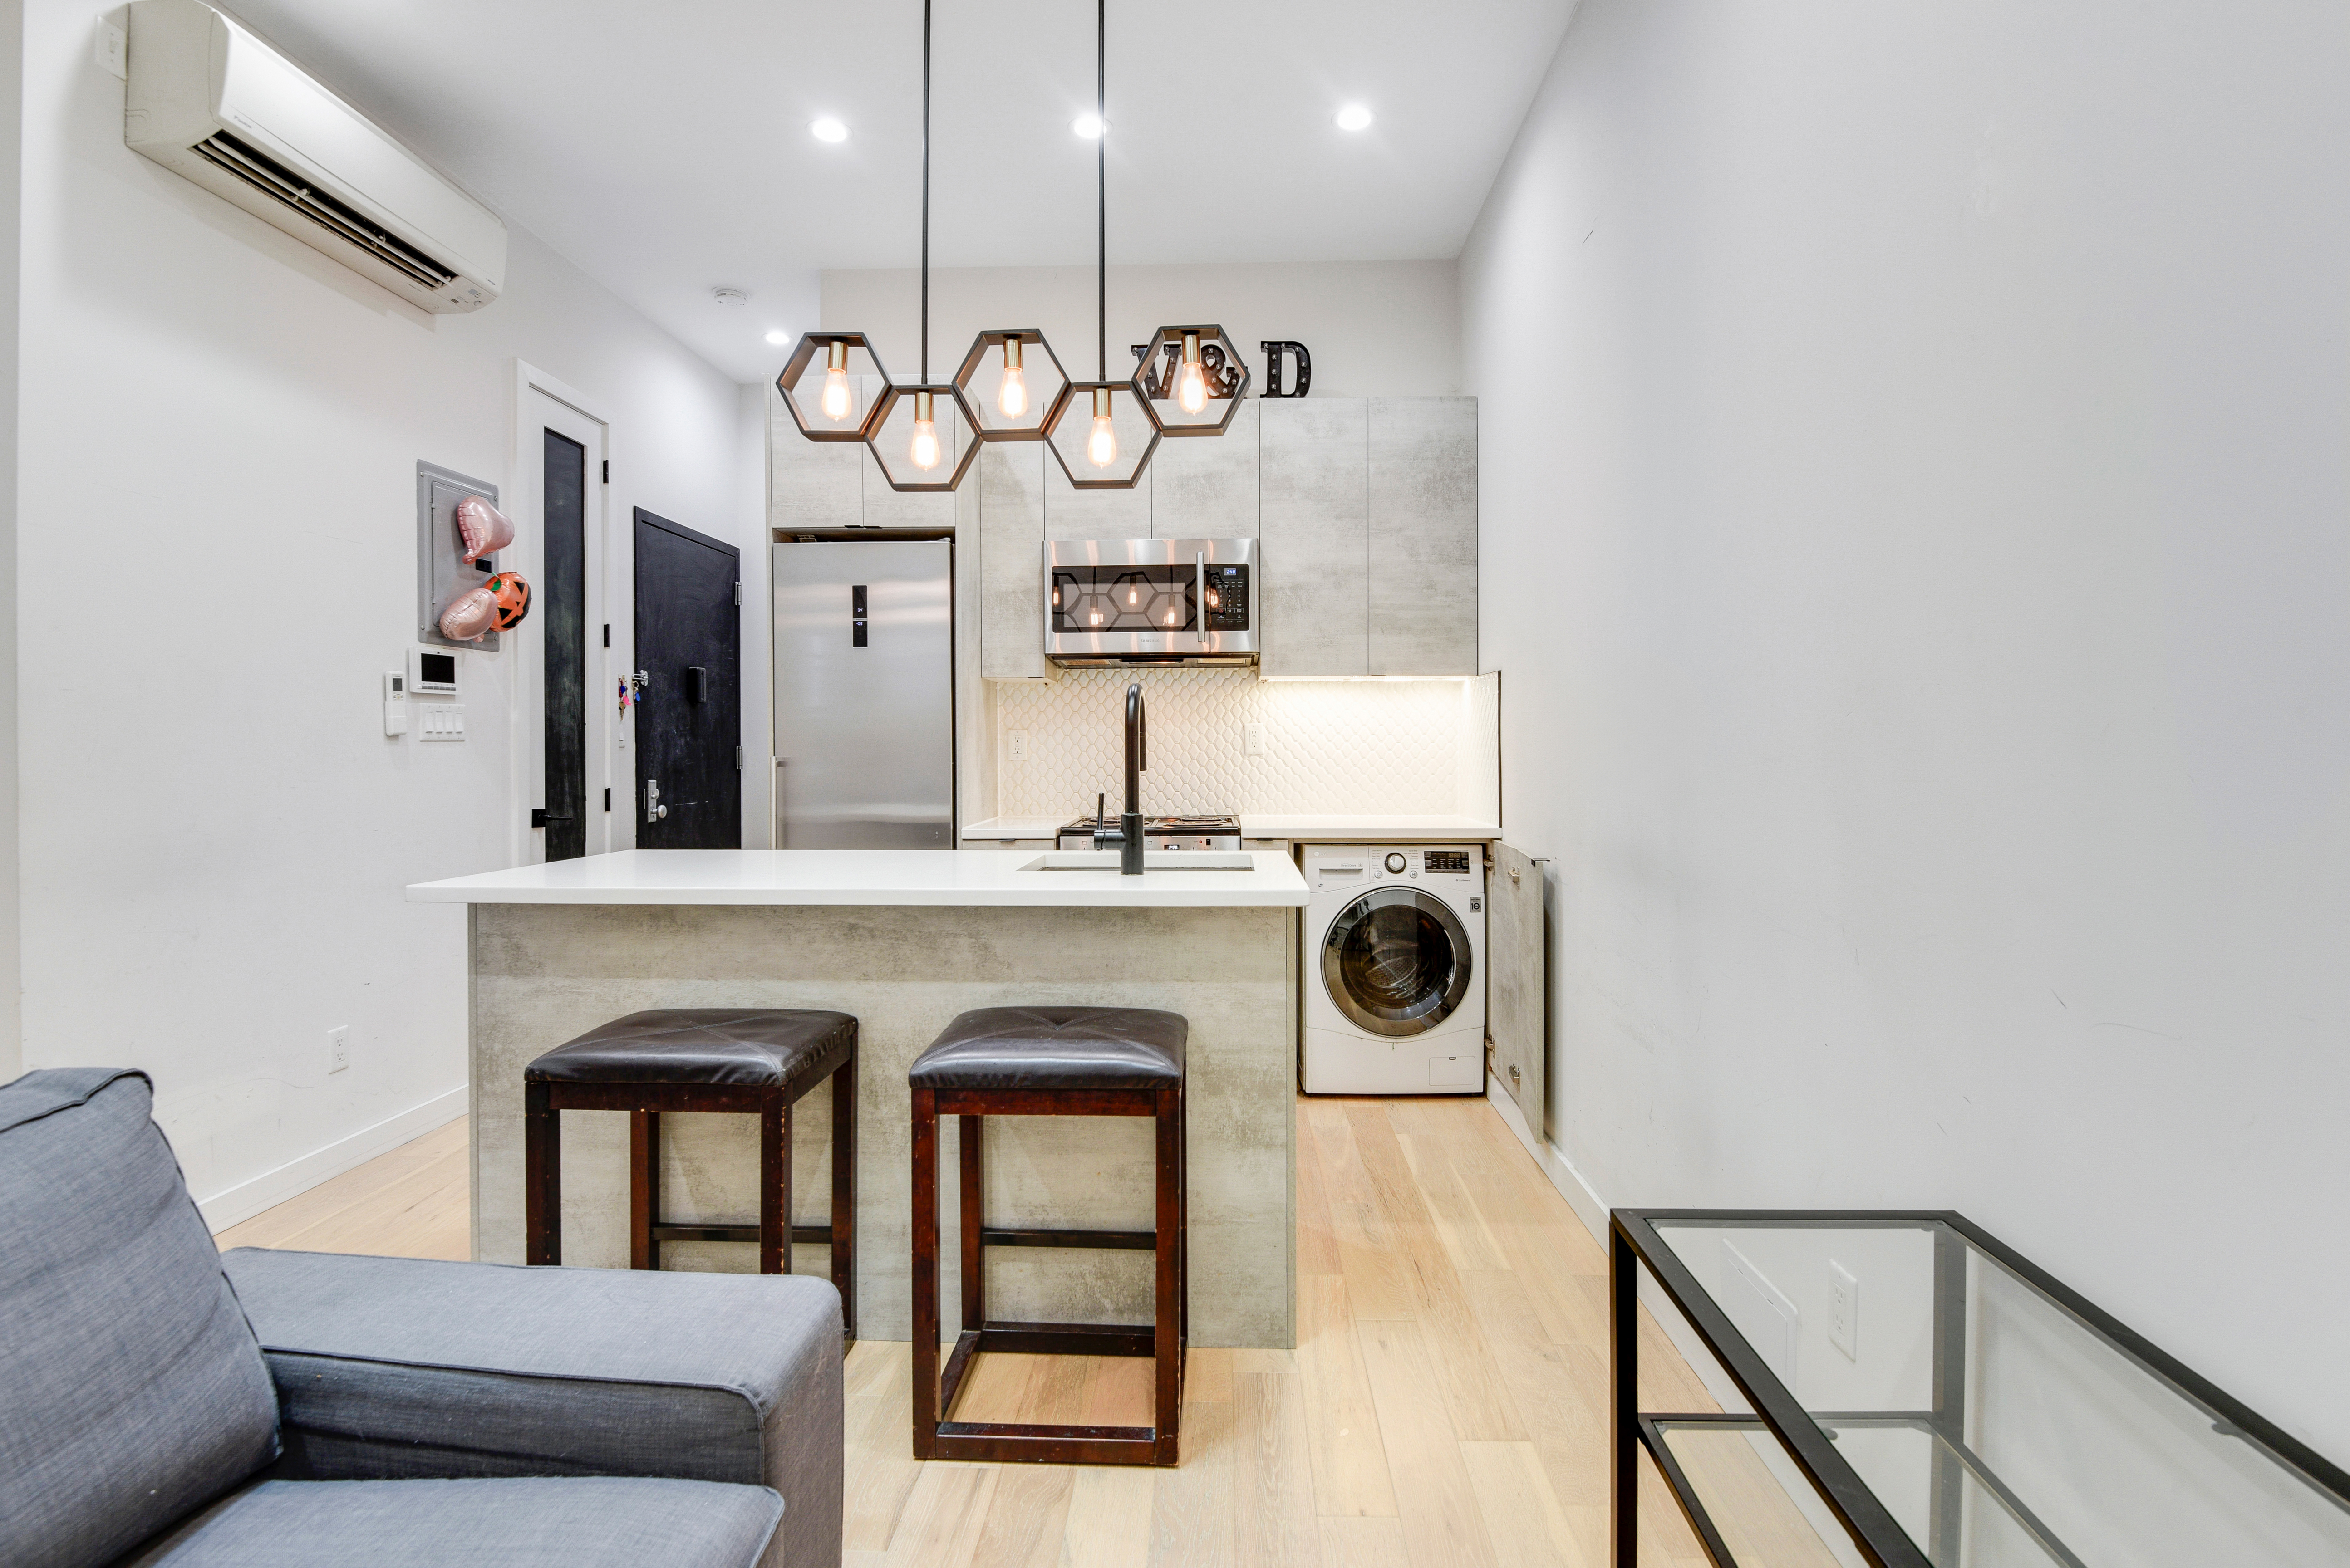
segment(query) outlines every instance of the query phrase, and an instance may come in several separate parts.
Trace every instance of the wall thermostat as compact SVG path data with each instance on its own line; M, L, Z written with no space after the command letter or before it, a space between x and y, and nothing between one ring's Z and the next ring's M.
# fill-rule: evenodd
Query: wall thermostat
M406 676L399 671L385 671L382 677L383 724L385 736L405 735L409 726L409 707L405 687Z
M457 651L412 647L408 651L408 685L412 695L460 696L459 674L462 656Z

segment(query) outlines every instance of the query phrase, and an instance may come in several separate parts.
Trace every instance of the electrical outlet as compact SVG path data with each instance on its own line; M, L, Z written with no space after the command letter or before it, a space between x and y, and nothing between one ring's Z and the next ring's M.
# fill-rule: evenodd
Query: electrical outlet
M1831 1344L1848 1358L1856 1361L1856 1340L1858 1290L1856 1276L1833 1259L1829 1263L1828 1334Z
M1014 729L1007 732L1008 760L1014 762L1025 762L1028 758L1029 733L1024 730Z
M99 22L94 45L94 56L96 64L114 76L127 80L127 36L124 29L102 18Z
M1249 757L1263 757L1265 753L1265 725L1261 722L1244 723L1244 754Z
M349 1067L349 1027L346 1025L330 1029L328 1033L329 1074L342 1072Z

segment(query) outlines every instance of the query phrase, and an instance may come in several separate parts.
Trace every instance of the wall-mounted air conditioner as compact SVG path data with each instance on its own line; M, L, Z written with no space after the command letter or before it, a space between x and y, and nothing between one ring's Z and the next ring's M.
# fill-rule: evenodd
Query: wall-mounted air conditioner
M200 0L136 0L130 6L125 140L131 149L257 215L431 312L448 313L475 310L498 297L505 265L507 234L501 222L331 92L240 26Z

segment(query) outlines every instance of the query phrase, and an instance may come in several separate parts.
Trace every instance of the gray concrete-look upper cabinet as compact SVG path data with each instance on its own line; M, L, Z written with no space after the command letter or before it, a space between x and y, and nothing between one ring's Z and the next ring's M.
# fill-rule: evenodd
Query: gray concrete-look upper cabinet
M1234 414L1231 424L1221 436L1161 439L1149 469L1151 536L1163 539L1256 537L1259 534L1260 464L1260 400L1250 398Z
M1368 673L1375 675L1447 675L1477 673L1477 408L1473 398L1370 399L1367 410L1368 516Z
M1051 540L1136 539L1150 537L1150 475L1147 467L1141 482L1130 489L1076 489L1059 462L1049 453L1043 454L1045 537ZM1041 594L1042 554L1035 563Z
M979 515L980 565L981 673L989 680L1040 679L1050 674L1044 651L1042 574L1047 472L1066 491L1066 483L1042 442L998 442L983 445L965 488L976 488Z
M772 384L767 390L772 525L783 528L830 529L858 525L863 520L863 470L872 464L861 442L812 441L802 435Z
M1368 590L1367 406L1364 399L1308 399L1261 400L1260 535L1263 540L1259 602L1263 611L1262 670L1266 676L1347 676L1368 674Z

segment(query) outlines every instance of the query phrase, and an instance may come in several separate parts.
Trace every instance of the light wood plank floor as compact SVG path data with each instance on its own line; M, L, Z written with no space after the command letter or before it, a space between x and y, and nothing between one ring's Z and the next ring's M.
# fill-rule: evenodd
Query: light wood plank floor
M1177 1469L916 1463L908 1444L910 1355L902 1343L862 1341L847 1359L847 1568L1603 1568L1607 1554L1606 1255L1482 1100L1300 1100L1297 1351L1192 1351ZM222 1246L246 1244L460 1259L468 1253L464 1122L456 1122L221 1234ZM982 1358L957 1413L965 1418L1143 1424L1149 1419L1149 1362L999 1355ZM1642 1371L1647 1408L1716 1408L1678 1353L1643 1314ZM1642 1561L1662 1568L1704 1559L1653 1470L1642 1497Z

